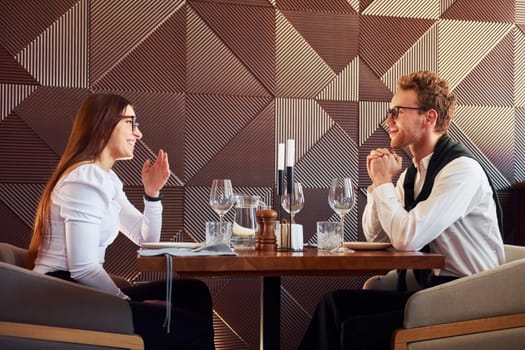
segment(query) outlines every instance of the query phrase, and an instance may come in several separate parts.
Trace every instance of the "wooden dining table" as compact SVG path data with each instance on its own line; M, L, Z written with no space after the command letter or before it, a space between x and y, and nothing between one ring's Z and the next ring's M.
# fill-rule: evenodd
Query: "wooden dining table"
M280 349L280 316L281 276L330 276L339 275L343 276L381 274L393 269L421 269L440 268L444 266L445 259L443 255L417 252L402 252L391 249L333 253L329 252L319 251L315 248L306 248L301 252L256 251L240 250L237 256L171 256L173 272L182 277L258 277L262 278L261 291L260 349ZM167 260L165 256L139 256L137 260L137 269L141 272L164 272L167 268Z

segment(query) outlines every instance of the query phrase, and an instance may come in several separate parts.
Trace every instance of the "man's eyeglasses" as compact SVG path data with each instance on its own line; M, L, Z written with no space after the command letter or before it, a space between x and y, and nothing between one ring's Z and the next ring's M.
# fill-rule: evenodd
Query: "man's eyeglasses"
M413 107L399 106L395 106L392 108L387 110L387 117L390 116L395 122L399 116L399 111L401 108L406 109L417 110L424 111L428 110L427 108L419 107Z
M123 119L130 119L132 132L134 132L138 129L139 125L138 121L137 123L136 121L136 117L134 116L122 116Z

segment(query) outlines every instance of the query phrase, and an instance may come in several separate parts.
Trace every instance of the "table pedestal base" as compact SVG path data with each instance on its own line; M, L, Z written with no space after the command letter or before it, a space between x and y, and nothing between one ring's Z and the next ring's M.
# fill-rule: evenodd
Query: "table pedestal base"
M281 281L281 277L263 277L261 283L261 306L260 335L260 349L280 349L280 311Z

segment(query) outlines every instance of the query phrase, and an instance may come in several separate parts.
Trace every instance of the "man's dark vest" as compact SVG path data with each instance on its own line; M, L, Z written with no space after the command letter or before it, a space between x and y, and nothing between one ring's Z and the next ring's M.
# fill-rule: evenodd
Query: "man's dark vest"
M445 133L437 143L429 163L427 172L423 186L417 198L414 198L414 186L417 170L413 163L410 164L407 170L403 184L405 196L404 200L405 204L405 208L408 212L415 207L418 203L427 199L431 193L435 178L441 169L451 161L459 157L463 156L476 159L474 155L461 144L454 141ZM503 233L502 211L496 191L487 173L487 177L492 188L493 196L496 206L499 229L501 234ZM419 284L425 286L431 270L414 270L415 276ZM398 290L406 290L406 282L405 278L406 270L398 270ZM421 251L429 252L431 250L427 244Z

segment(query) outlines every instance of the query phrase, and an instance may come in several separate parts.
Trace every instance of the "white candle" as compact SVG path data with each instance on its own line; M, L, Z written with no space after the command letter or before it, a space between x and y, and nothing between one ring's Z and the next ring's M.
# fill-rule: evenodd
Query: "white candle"
M287 159L286 159L288 168L289 167L293 167L295 162L295 140L293 139L288 139L287 142Z
M285 158L285 144L283 143L279 143L278 148L278 170L284 170Z

